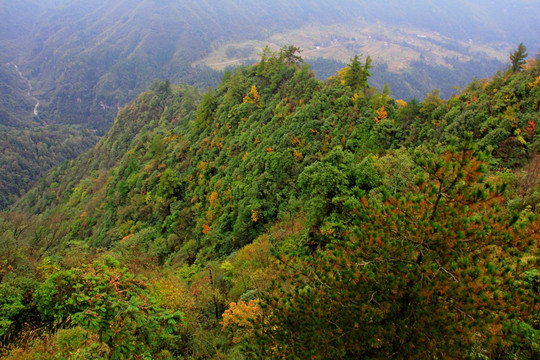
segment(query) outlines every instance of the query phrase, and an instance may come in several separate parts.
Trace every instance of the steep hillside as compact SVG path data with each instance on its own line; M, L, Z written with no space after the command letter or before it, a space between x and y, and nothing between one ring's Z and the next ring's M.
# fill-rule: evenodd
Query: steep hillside
M0 65L0 130L0 141L2 145L0 151L0 210L5 209L33 186L38 178L46 174L48 170L60 164L66 160L70 160L94 146L99 137L92 131L85 128L70 125L60 126L54 125L48 126L41 118L39 112L40 101L34 97L32 85L23 75L15 64L10 63Z
M538 177L539 160L540 63L530 60L518 73L499 73L489 80L476 81L447 102L432 92L421 102L406 103L368 86L369 60L356 59L326 84L313 77L292 46L276 52L266 49L259 64L226 73L218 87L200 97L194 88L155 81L152 89L121 110L110 133L89 153L52 172L1 219L0 285L2 314L0 332L8 360L74 353L124 359L137 355L155 358L302 358L333 359L362 358L476 357L533 359L538 355L538 259L540 183Z
M301 2L274 2L271 7L267 2L257 1L241 5L234 1L179 2L173 1L143 1L123 0L112 5L106 1L75 1L42 17L29 43L30 59L24 65L36 80L40 94L46 101L43 115L53 122L70 123L88 123L91 127L106 130L117 109L150 85L155 78L186 82L203 87L217 84L216 74L209 70L191 67L191 63L207 52L213 42L228 39L260 38L266 33L282 28L296 27L313 19L326 18L328 22L343 20L341 9L334 9L328 4L313 3L309 6ZM295 16L300 12L304 13L303 17ZM261 23L269 24L262 28Z
M0 104L0 125L14 127L30 127L36 124L33 114L35 103L28 94L29 90L28 83L19 75L17 67L10 63L0 65L0 97L2 100Z
M347 62L352 55L362 51L375 57L378 65L371 82L382 90L385 83L390 83L396 97L405 99L420 98L433 89L439 87L443 98L453 94L452 86L462 86L475 76L482 77L501 67L509 52L518 42L524 41L533 53L538 46L538 4L530 1L495 2L462 0L450 3L427 1L315 1L311 0L242 2L235 0L178 1L126 0L112 2L103 0L51 0L44 1L23 0L0 3L0 124L25 128L36 125L78 125L92 130L101 136L107 132L119 108L150 87L154 79L169 79L174 83L186 83L202 89L217 86L222 73L205 66L205 58L213 53L247 41L270 43L273 35L286 39L277 47L309 38L303 34L306 26L321 27L326 39L332 40L333 34L324 30L329 26L341 26L350 41L342 44L349 49L338 59ZM32 170L30 182L19 177L8 168L0 169L0 180L15 179L21 193L49 168ZM346 33L354 25L366 26L371 30L357 32L372 38L373 42L363 47L361 43L368 42L363 36ZM413 40L424 33L429 35L419 47ZM21 73L18 79L8 63L17 65ZM293 39L287 35L295 30L301 34ZM306 52L313 51L314 43L310 39ZM393 69L396 63L401 66L397 74ZM33 115L39 101L38 116ZM86 144L80 144L80 150L87 149ZM24 88L32 84L32 92ZM7 140L12 147L16 140ZM253 47L255 54L261 46Z
M63 127L51 126L31 129L11 129L0 126L0 168L4 172L0 178L0 209L5 209L14 202L35 184L35 179L45 175L50 169L67 160L75 158L80 152L92 148L96 143L98 138L94 133L88 130L75 127Z

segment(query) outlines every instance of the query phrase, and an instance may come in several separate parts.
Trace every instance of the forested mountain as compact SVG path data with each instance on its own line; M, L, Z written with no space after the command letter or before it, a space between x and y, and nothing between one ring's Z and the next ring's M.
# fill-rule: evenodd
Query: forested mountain
M92 148L96 143L98 138L94 133L87 129L76 127L69 127L49 126L30 129L11 129L4 127L0 127L0 167L4 172L0 178L0 208L3 208L16 200L35 184L35 179L46 174L48 170L68 159L72 159L78 156L80 152Z
M539 4L529 1L497 2L460 0L455 2L376 0L365 1L339 0L326 1L304 0L255 1L243 2L235 0L176 1L134 0L109 1L103 0L22 0L0 3L0 123L10 127L3 130L8 134L12 127L21 128L51 125L77 125L96 131L96 135L103 135L109 128L119 108L150 87L154 79L169 79L174 83L186 83L202 89L216 86L221 78L221 72L195 64L215 48L227 43L249 40L265 40L271 35L313 24L327 25L365 23L422 32L437 32L449 38L449 42L429 44L420 54L438 53L441 48L474 60L444 60L444 64L435 64L429 59L418 59L400 73L389 71L383 61L377 64L372 81L381 91L387 81L397 96L404 99L422 98L427 92L439 87L444 98L453 93L452 86L466 84L471 78L487 76L503 65L499 57L522 40L532 49L538 48L538 24ZM0 183L14 182L22 193L54 164L70 158L57 156L54 163L45 162L46 167L32 166L29 180L19 172L12 172L16 167L0 169ZM485 48L480 45L478 52L455 45L454 40L483 44L495 42ZM12 190L0 188L3 194L0 208L5 208L13 197ZM5 140L12 148L17 140L5 135ZM88 143L78 145L80 153L88 148ZM22 157L28 156L28 151L17 153ZM36 144L27 144L26 149L32 148ZM66 129L65 138L73 129Z
M540 62L531 59L516 71L499 72L491 79L476 81L446 102L433 91L421 102L405 102L368 85L370 60L358 57L325 83L315 78L292 46L276 52L266 48L258 65L241 67L224 75L220 85L201 96L196 88L159 82L121 110L111 130L92 151L51 172L8 213L1 216L0 329L5 359L101 358L299 358L322 359L378 358L448 358L533 359L538 357L539 276L538 259L540 185L539 166Z
M10 63L0 64L0 96L2 100L0 104L0 125L21 128L35 126L36 124L33 113L35 103L28 94L29 88L28 83L19 75L17 67Z
M63 126L54 125L49 126L43 122L39 116L39 101L32 94L32 87L28 80L22 74L17 66L12 63L0 64L0 129L0 209L4 209L16 200L35 184L35 181L53 167L69 159L73 159L96 144L98 137L94 132L84 127L67 125Z

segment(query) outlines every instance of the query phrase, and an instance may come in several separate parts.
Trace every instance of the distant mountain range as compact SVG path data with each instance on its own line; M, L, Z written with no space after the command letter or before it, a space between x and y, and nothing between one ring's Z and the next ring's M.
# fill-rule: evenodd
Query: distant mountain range
M396 27L411 27L435 31L455 39L488 42L528 43L534 49L539 43L540 4L530 1L471 1L463 0L451 2L425 1L365 1L339 0L325 1L303 0L291 1L281 0L269 2L260 0L245 2L234 0L179 1L167 0L123 0L112 2L103 0L39 1L25 0L3 5L0 9L0 47L5 61L17 63L34 84L36 97L43 100L41 116L51 123L82 123L102 131L108 129L118 108L148 87L154 79L170 79L174 82L184 82L202 87L217 84L221 75L204 68L195 68L190 65L206 54L218 42L248 39L264 39L267 35L313 23L331 24L352 22L362 19L369 22L377 21Z

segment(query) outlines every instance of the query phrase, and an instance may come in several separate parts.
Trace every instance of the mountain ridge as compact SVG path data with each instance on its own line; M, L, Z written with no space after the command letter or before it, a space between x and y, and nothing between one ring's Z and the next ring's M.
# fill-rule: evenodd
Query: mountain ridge
M219 86L200 96L196 88L159 82L121 110L109 134L90 152L52 172L8 213L0 216L1 255L0 270L3 314L0 330L16 348L6 349L7 359L78 353L120 358L138 355L168 358L263 358L301 357L307 352L318 358L389 358L397 350L409 357L482 355L492 359L506 355L528 360L535 357L538 274L534 255L538 249L539 158L540 62L531 59L517 72L498 73L491 79L477 80L445 102L434 91L421 102L396 100L368 85L370 60L356 57L345 69L325 83L315 78L292 45L275 52L265 48L260 63L226 72ZM29 345L24 343L28 329L44 328ZM336 337L344 341L323 342Z
M428 32L438 31L452 39L479 42L495 40L508 42L500 47L491 44L491 51L505 52L521 40L533 49L537 45L536 15L540 10L534 2L495 3L502 11L496 13L493 3L461 0L457 4L411 1L406 3L393 0L364 2L344 1L321 2L309 0L240 3L236 0L193 2L125 0L112 3L103 0L75 1L58 0L42 1L22 0L0 5L0 61L17 65L33 87L31 96L39 100L39 117L32 116L31 99L20 82L4 64L0 72L3 81L0 90L0 122L19 129L46 124L85 127L99 136L104 135L111 125L118 109L149 88L155 79L169 79L174 83L187 83L202 89L218 85L222 74L198 62L223 43L257 39L264 42L270 35L288 30L302 29L305 25L316 23L324 25L380 22L395 27L414 25ZM486 76L501 66L480 54L470 63L450 59L441 60L446 67L431 64L421 57L400 75L390 72L382 62L373 73L372 82L382 91L386 82L390 82L396 96L405 99L420 98L435 88L440 88L442 97L448 97L453 93L452 86L465 84L474 76ZM20 177L16 181L24 190L46 171L34 163L30 183ZM333 74L337 69L334 63L326 62L316 72ZM18 178L9 167L0 172L9 175L11 181ZM455 45L451 43L434 44L434 51ZM462 16L457 19L452 15L461 4ZM447 67L453 67L458 73L450 74ZM11 146L19 140L7 140ZM428 54L431 45L421 53ZM81 143L81 151L88 148ZM0 205L6 207L11 200Z

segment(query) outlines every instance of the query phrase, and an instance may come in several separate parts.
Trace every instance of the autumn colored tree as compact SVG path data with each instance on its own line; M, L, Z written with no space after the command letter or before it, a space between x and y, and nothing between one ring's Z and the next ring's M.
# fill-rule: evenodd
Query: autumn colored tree
M248 103L250 104L254 104L258 106L260 102L260 96L256 87L256 85L253 85L251 88L250 92L243 98L243 102L244 104Z
M416 162L423 170L417 181L416 191L402 196L388 196L381 207L372 204L365 198L361 199L362 206L351 212L354 222L349 240L329 245L328 249L299 261L280 257L290 274L262 302L263 313L254 332L257 338L256 346L246 346L253 358L300 358L323 359L378 358L415 359L426 358L465 358L469 356L531 358L538 354L538 331L534 325L538 320L538 272L534 270L535 262L529 255L536 253L540 227L538 219L530 213L508 219L499 207L504 184L485 182L485 164L474 154L470 142L459 147L455 144L433 154L417 154Z
M225 331L229 331L233 333L232 338L232 343L238 343L244 339L251 338L253 334L254 320L259 318L261 310L257 300L251 300L247 302L243 301L235 302L230 304L229 307L223 314L222 326Z

